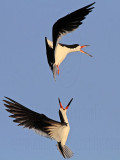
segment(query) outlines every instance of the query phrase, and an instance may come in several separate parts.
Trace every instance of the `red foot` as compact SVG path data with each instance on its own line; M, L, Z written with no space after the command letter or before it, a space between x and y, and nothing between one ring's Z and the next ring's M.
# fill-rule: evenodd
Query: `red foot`
M57 72L59 76L59 65L57 65L58 72Z

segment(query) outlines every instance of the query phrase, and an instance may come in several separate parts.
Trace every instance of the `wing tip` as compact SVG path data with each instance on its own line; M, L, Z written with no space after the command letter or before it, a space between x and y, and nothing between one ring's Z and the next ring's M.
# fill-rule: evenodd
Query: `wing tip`
M88 12L91 12L93 8L95 8L93 5L97 2L94 2L82 8L84 9L84 8L90 11ZM92 6L94 7L91 7Z
M94 2L88 5L89 7L95 4L97 2Z
M47 37L45 37L45 41L47 41Z

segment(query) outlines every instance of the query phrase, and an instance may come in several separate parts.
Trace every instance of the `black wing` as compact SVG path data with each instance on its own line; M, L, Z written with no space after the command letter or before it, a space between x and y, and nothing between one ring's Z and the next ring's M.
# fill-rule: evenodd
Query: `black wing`
M41 131L42 131L41 135L45 136L47 136L43 134L43 133L47 134L49 138L54 138L55 140L57 135L52 135L51 131L52 132L54 132L54 130L61 126L61 123L53 120L49 118L43 114L40 114L29 109L20 104L13 100L7 97L4 97L8 100L2 100L5 102L4 106L8 108L6 110L11 113L13 114L8 117L16 118L13 121L20 124L17 125L20 126L24 126L26 128L33 129L38 132ZM51 129L52 127L52 131Z
M63 35L68 34L66 33L71 32L78 28L80 24L81 25L82 24L82 20L86 19L85 18L85 16L86 16L91 12L94 7L90 7L94 4L95 4L95 2L91 4L75 11L59 19L53 26L52 32L53 40L53 49L55 50L56 45L61 37Z
M46 48L46 52L48 63L52 71L53 71L53 65L55 62L55 58L53 48L50 47L47 41L47 38L45 37Z

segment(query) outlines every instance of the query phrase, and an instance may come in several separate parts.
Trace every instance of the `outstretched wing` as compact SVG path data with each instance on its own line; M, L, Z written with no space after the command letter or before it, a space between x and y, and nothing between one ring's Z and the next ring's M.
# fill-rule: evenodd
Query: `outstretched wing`
M53 26L52 32L53 40L53 48L55 51L55 48L58 42L61 37L62 36L68 33L73 31L79 27L79 25L83 24L82 23L82 19L83 21L87 15L91 12L94 7L90 7L94 4L95 4L95 2L91 4L75 11L59 19Z
M24 126L24 128L27 128L35 130L38 133L43 136L45 136L51 138L52 138L58 141L59 139L59 135L58 131L60 131L64 125L63 123L63 125L59 122L53 120L49 118L43 114L40 114L31 110L27 108L15 101L7 97L4 97L8 100L2 100L6 103L4 104L7 108L6 110L11 113L13 114L8 117L16 118L12 121L20 124L17 125L20 126Z

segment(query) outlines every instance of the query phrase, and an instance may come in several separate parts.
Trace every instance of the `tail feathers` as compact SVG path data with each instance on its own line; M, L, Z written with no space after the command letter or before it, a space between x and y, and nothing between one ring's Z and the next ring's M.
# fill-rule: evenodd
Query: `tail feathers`
M57 143L57 148L64 158L71 158L73 155L73 153L66 145L62 146L60 142Z
M57 70L57 65L55 63L53 66L53 75L55 82L56 80L56 76L57 72L58 68Z

